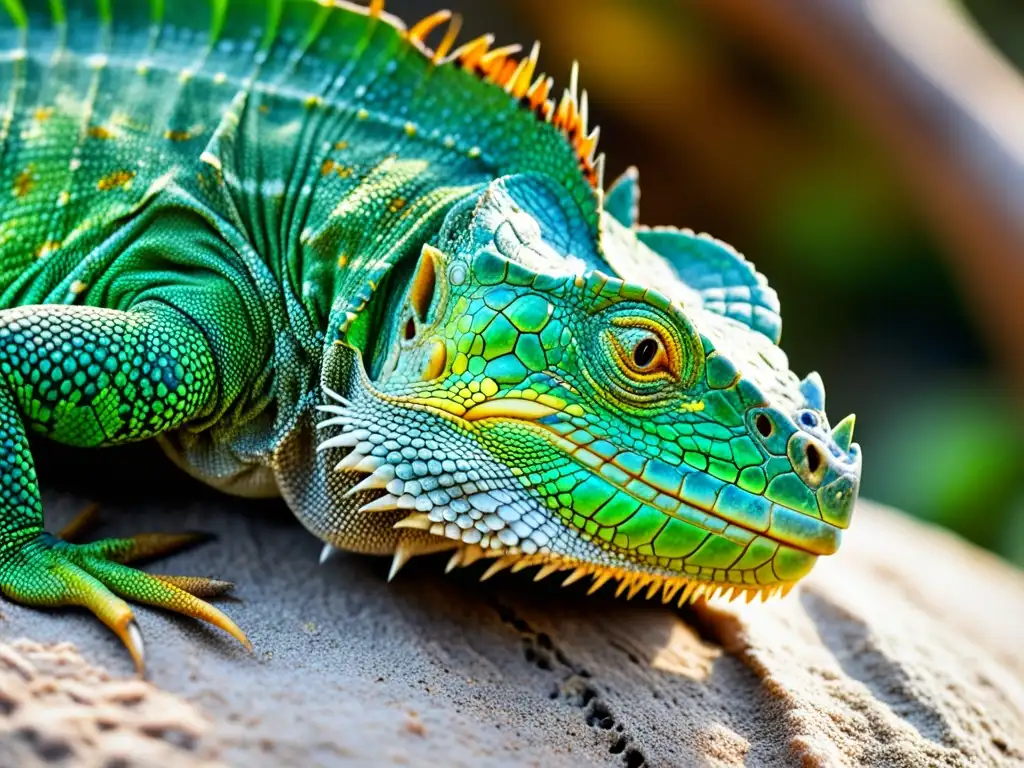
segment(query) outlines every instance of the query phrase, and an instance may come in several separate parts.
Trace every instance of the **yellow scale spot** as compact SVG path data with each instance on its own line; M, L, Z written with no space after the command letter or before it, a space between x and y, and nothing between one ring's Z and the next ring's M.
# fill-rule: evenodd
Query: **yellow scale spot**
M97 183L97 189L101 191L107 191L119 188L129 189L132 181L136 175L135 171L118 170L101 178Z
M70 200L70 191L64 190L59 193L57 200L58 206L65 206Z
M36 183L36 178L34 165L30 164L18 174L14 181L13 190L14 196L22 198L30 194Z
M366 120L369 116L368 110L361 108L356 112L357 119L362 120Z
M320 96L314 94L309 96L305 99L304 104L307 109L312 109L321 106L322 100Z
M348 258L347 254L343 253L338 256L337 264L338 268L344 268L348 262Z
M344 150L349 147L349 143L345 140L341 140L336 142L334 146L334 150Z
M220 85L226 82L227 78L227 74L223 72L219 72L214 75L212 80L214 84Z
M453 148L455 145L455 139L451 136L446 136L443 140L443 145L447 148Z
M186 130L179 130L167 129L163 135L165 139L176 142L182 142L192 139L192 134Z
M44 122L48 120L53 116L54 110L52 107L40 107L35 110L33 114L35 121Z
M61 243L57 241L46 241L39 245L35 252L35 258L43 258L60 248Z
M405 133L410 137L415 136L417 131L417 127L411 122L406 122L404 128Z
M90 126L87 130L87 135L91 138L103 140L109 140L115 138L115 134L110 130L103 126Z
M695 403L682 403L680 407L687 412L700 412L704 410L705 406L704 401L699 401Z
M474 159L479 157L481 153L480 147L474 146L469 149L467 153L468 157Z
M403 197L399 197L393 199L390 203L388 209L390 213L396 213L405 207L407 201Z
M342 178L348 178L353 174L353 169L349 166L337 163L332 160L328 159L323 162L321 169L321 176L327 176L333 173Z
M193 69L187 68L181 71L178 78L181 83L186 83L194 77L195 73Z
M78 295L84 292L88 288L87 284L79 280L74 280L69 287L69 291L74 294Z

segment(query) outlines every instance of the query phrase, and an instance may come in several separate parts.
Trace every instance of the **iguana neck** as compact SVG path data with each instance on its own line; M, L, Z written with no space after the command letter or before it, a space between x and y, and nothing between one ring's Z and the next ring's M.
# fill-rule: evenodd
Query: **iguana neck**
M362 171L357 181L341 186L336 181L337 169L329 159L319 169L314 198L289 267L293 287L315 327L323 331L328 343L345 338L362 349L369 335L369 313L364 311L371 299L400 288L404 278L395 271L405 260L418 255L422 245L436 235L448 211L457 203L478 194L490 178L469 176L463 170L417 158L413 146L410 158L388 155Z

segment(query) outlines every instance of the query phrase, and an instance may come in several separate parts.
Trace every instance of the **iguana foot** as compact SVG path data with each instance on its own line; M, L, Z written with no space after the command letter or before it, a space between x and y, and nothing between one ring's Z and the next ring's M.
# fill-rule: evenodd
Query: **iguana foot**
M10 599L31 606L54 607L75 605L86 607L118 635L129 651L140 674L144 673L144 649L142 637L126 599L155 606L205 620L229 633L251 651L251 645L245 635L229 617L200 598L221 595L232 587L231 583L198 577L154 575L123 565L135 560L163 555L204 538L203 534L143 534L127 538L110 538L86 544L73 544L42 532L0 560L0 592Z

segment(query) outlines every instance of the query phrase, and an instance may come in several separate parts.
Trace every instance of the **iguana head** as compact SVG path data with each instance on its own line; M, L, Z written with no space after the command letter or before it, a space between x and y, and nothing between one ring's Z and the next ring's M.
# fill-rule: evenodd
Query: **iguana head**
M824 390L816 373L798 381L776 343L779 326L776 295L742 257L715 240L675 230L637 231L605 214L600 233L590 233L557 185L536 174L500 180L449 213L442 230L422 250L404 285L389 297L379 340L356 366L345 399L329 390L321 449L338 458L337 471L366 476L347 498L358 497L362 516L398 528L398 565L411 553L455 547L454 565L493 556L488 575L504 567L541 566L538 576L568 568L570 581L592 574L595 587L616 578L621 588L683 599L727 589L749 597L786 589L809 571L818 557L836 552L858 493L861 462L851 416L831 427L824 410Z

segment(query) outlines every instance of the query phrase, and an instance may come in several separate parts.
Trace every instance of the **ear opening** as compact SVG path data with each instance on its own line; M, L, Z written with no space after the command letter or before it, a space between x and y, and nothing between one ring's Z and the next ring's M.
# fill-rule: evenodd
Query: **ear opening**
M426 321L437 290L437 270L440 266L441 253L431 246L424 245L414 274L410 283L408 295L410 303L417 317L421 323Z

